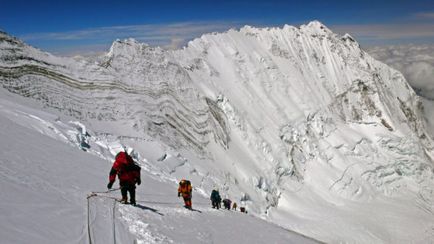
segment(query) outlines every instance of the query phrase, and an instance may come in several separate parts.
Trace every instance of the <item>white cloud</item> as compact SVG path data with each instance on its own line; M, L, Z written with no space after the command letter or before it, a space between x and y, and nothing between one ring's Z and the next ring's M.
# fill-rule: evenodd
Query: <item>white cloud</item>
M434 44L426 45L417 45L411 44L409 45L391 46L375 47L368 49L368 52L375 58L385 63L402 72L412 87L421 95L434 100Z
M99 52L106 51L109 45L116 39L134 38L139 41L152 45L170 49L175 49L185 45L188 41L200 36L205 33L226 31L231 28L238 28L246 23L231 21L222 22L214 21L210 22L188 22L165 24L152 24L136 25L116 26L93 28L73 31L50 33L34 33L20 36L20 38L29 43L45 50L59 54L66 55L85 53L89 51ZM409 24L388 24L366 25L335 25L329 26L334 32L343 34L348 33L354 36L363 46L403 43L410 43L414 41L434 41L434 23ZM429 12L416 14L420 17L427 18L434 14Z
M231 21L222 22L214 21L212 22L188 22L165 24L152 24L136 25L116 26L93 28L71 31L47 33L33 33L19 36L19 38L32 45L53 53L59 55L67 56L82 55L87 56L91 53L99 53L107 51L113 41L119 39L133 38L139 41L154 46L158 46L168 49L176 49L186 45L187 42L206 33L226 31L231 28L238 28L243 25L241 22Z
M373 40L381 41L397 39L419 39L434 38L434 23L416 23L412 24L378 24L356 25L336 25L330 26L333 31L339 33L348 33L357 38L359 41L366 40L366 41Z
M52 54L62 56L79 56L92 57L101 55L105 53L109 50L110 46L110 44L96 44L94 45L90 44L88 45L70 46L66 46L58 47L50 51Z
M241 26L241 23L237 22L182 22L184 23L161 24L130 25L124 26L117 26L94 28L73 31L50 33L34 33L20 36L20 38L27 42L42 41L73 41L77 42L84 41L97 41L101 42L106 41L112 41L118 38L120 39L132 37L140 41L154 45L169 46L175 43L182 46L186 42L205 33L220 31L225 31L231 28Z
M416 18L425 19L434 19L434 12L419 12L421 13L417 13L414 15Z

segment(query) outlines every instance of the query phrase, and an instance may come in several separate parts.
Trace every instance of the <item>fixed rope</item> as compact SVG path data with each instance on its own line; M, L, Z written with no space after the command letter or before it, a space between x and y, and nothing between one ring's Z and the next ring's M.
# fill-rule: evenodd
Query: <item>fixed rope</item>
M89 244L93 244L91 233L90 208L90 199L94 197L101 197L110 198L114 200L113 211L112 226L113 232L114 244L116 244L115 223L115 215L116 205L117 199L114 197L99 195L100 194L106 194L115 191L120 190L120 188L114 188L116 189L111 189L107 191L97 192L91 192L87 197L87 226L88 234Z
M117 203L119 199L113 196L107 195L100 195L105 194L115 191L120 190L120 188L112 189L107 191L99 192L91 192L87 197L87 226L88 232L89 244L93 244L91 235L90 212L90 199L94 197L106 198L114 200L113 205L112 212L113 210L112 219L113 242L115 244L116 244L116 228L115 221L116 215L115 217ZM325 243L313 238L292 230L283 227L279 225L273 224L280 228L287 231L301 236L319 243ZM163 205L164 204L171 205L173 204L178 206L179 202L173 203L175 202L169 202L147 201L142 201L144 200L136 202L146 203L150 203L159 205L159 204ZM209 203L204 203L200 202L195 205L209 205ZM157 194L141 194L144 196L148 196L157 195ZM162 194L158 194L160 196L165 196ZM133 242L136 243L136 240Z
M116 205L116 201L117 203L116 199L114 202L113 200L113 208L112 212L113 210L112 217L113 215L112 222L113 236L114 244L116 244L116 234L115 221Z
M91 233L90 207L90 199L94 197L97 197L111 199L115 201L113 201L113 205L112 212L113 210L112 219L112 223L113 239L115 244L116 244L116 232L115 219L116 207L117 203L119 200L119 198L112 196L108 195L104 195L112 192L120 190L120 188L114 188L116 189L111 189L106 191L92 192L87 196L87 228L88 234L89 244L93 244ZM140 203L144 203L160 205L177 205L181 204L178 202L156 201L152 201L140 200L135 202ZM142 194L140 195L147 196L168 196L172 197L172 195L154 194ZM193 203L196 205L209 205L209 203L197 202Z
M91 234L90 227L90 201L90 197L87 197L87 224L88 236L89 244L92 244Z

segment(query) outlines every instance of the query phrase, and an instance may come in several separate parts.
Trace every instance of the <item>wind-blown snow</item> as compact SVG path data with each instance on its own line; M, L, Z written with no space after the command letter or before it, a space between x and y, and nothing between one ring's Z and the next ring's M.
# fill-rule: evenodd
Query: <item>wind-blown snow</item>
M63 125L48 130L54 137L108 161L124 146L132 152L148 174L158 181L172 184L184 177L191 179L199 195L206 197L217 186L223 194L245 206L256 216L326 242L391 243L425 242L432 239L434 223L432 213L433 193L432 136L424 119L422 102L400 73L369 56L350 35L338 36L320 23L315 21L301 27L263 28L246 27L221 33L208 34L192 41L183 50L167 51L139 43L132 39L115 41L108 53L97 62L55 57L32 48L4 34L0 36L0 80L4 89L38 102L47 111L58 116ZM132 234L143 239L149 222L130 215L129 220L140 224L129 229ZM174 231L158 225L155 230L156 242L171 242ZM35 114L26 119L36 123ZM126 217L132 212L120 208ZM193 222L206 220L192 218ZM43 122L49 128L51 122Z

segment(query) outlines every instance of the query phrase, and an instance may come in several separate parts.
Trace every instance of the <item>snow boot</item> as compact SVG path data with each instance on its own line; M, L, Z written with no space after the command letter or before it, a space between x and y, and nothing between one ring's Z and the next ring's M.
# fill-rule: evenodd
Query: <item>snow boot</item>
M121 202L119 203L126 204L128 203L127 198L123 198L119 201Z

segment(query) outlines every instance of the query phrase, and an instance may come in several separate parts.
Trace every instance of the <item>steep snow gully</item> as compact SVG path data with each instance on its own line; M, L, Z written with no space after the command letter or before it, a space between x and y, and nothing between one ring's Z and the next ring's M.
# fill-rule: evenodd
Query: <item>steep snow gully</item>
M11 242L87 242L90 236L97 243L123 242L164 243L243 243L338 242L361 243L425 243L434 241L434 221L432 208L434 199L433 150L432 136L428 130L420 99L399 72L374 59L348 34L341 36L334 33L321 23L314 21L298 28L286 25L282 28L257 28L246 26L238 30L203 35L179 50L169 51L139 43L132 39L115 41L107 54L91 59L57 57L34 48L4 33L0 33L0 81L2 85L0 111L2 130L1 143L3 148L0 169L4 198L12 201L0 204L8 226L1 235ZM112 198L92 197L89 201L89 221L93 226L88 233L86 225L86 193L103 188L113 156L126 147L142 166L145 181L138 189L140 207L114 204ZM210 209L207 198L213 188L247 208L250 215ZM194 186L193 205L202 213L183 210L175 192L176 182L182 178L189 178ZM114 191L110 197L119 195Z

